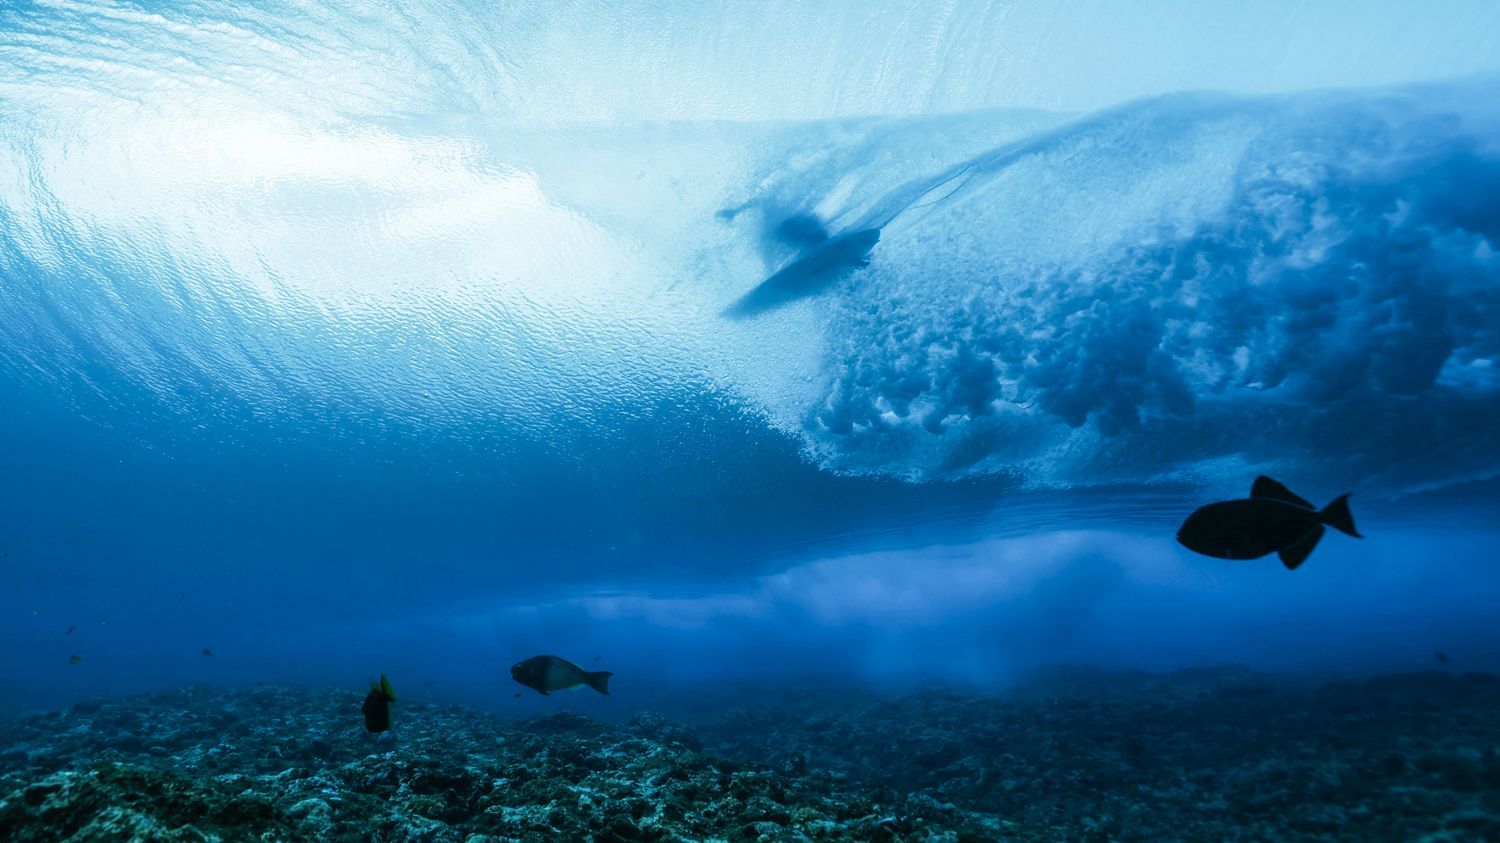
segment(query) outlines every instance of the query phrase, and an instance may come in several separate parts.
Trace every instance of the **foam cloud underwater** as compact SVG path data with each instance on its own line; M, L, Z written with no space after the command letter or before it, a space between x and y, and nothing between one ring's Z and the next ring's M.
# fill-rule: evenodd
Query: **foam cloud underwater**
M1500 150L1494 112L1476 86L1254 100L1182 95L1133 104L977 155L958 170L951 196L888 225L871 266L828 305L827 388L800 417L800 428L829 465L846 470L896 471L918 477L1013 471L1058 484L1194 472L1224 458L1349 484L1397 487L1493 474L1497 427L1481 421L1500 412L1500 254Z
M1158 538L1108 531L1072 531L899 551L831 556L713 593L606 592L476 612L457 612L399 627L439 653L479 659L470 642L501 642L518 651L550 647L601 660L635 677L639 688L665 681L768 675L790 680L843 674L910 687L932 681L1001 686L1032 666L1061 663L1157 669L1225 661L1263 670L1352 672L1427 667L1434 650L1461 651L1470 670L1500 663L1500 648L1478 619L1500 592L1489 568L1491 534L1416 530L1383 534L1375 544L1331 543L1319 549L1318 565L1290 575L1273 564L1204 565ZM1437 542L1445 548L1445 564L1435 568L1423 553ZM442 670L424 661L410 670Z

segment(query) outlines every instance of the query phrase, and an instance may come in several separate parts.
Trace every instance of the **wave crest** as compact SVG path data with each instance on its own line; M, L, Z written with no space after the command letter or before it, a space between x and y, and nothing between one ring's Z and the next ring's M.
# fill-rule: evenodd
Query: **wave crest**
M1494 246L1500 225L1500 165L1491 113L1476 114L1477 90L1369 95L1329 95L1265 102L1176 97L1135 105L974 159L979 170L953 199L885 231L872 269L845 288L829 314L828 388L799 422L814 451L835 468L929 478L981 472L1017 472L1047 484L1137 479L1198 470L1224 458L1322 473L1330 482L1405 485L1494 473L1500 432L1480 420L1500 412L1500 262Z

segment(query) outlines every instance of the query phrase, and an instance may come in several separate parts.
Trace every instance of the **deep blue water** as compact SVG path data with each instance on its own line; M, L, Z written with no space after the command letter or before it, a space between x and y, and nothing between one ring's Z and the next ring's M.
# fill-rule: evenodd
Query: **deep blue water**
M1438 649L1465 670L1500 668L1500 8L1488 3L1046 4L838 4L492 4L486 2L14 2L0 9L0 491L0 684L12 700L43 703L198 681L361 683L380 671L509 704L508 664L542 651L614 669L617 689L718 677L846 676L904 689L939 680L994 688L1030 666L1058 662L1158 670L1227 663L1338 675L1429 667ZM1320 505L1350 491L1364 541L1330 533L1303 568L1197 557L1172 540L1180 520L1203 502L1244 495L1263 472ZM801 254L785 220L814 219L833 236L879 229L874 247L747 319L725 310Z

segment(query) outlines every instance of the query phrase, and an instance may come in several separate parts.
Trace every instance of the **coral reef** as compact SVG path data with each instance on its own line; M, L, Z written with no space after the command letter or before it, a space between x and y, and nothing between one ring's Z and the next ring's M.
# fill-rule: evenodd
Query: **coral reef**
M0 840L76 840L588 841L1010 840L1148 841L1500 840L1500 676L1437 672L1329 682L1216 668L1166 674L1051 671L996 697L937 690L891 696L844 686L734 685L661 695L659 712L626 710L617 725L566 712L528 719L503 719L458 706L402 702L392 732L370 736L360 726L358 693L331 690L190 688L76 705L69 711L15 718L0 731Z
M858 779L992 813L1059 840L1391 840L1500 840L1500 677L1487 674L1418 673L1352 681L1320 681L1254 674L1242 669L1212 669L1165 674L1054 671L1034 677L1004 697L977 697L941 691L894 697L815 689L760 698L748 687L675 714L694 725L708 751L786 769L827 768Z
M565 713L507 722L460 707L409 705L398 711L395 731L374 737L363 732L356 693L263 687L252 690L189 689L76 705L69 712L26 717L9 725L0 755L0 838L19 841L152 840L520 841L847 840L986 840L998 837L1005 825L995 817L930 800L906 800L897 811L888 794L827 773L787 774L700 754L691 731L657 715L641 714L628 729Z

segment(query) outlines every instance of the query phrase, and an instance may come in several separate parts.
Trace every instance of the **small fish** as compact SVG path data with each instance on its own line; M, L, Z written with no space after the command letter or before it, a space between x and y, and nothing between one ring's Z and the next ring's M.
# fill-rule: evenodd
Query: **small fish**
M210 649L205 647L201 650L201 654L206 657L210 657L214 654Z
M519 699L523 696L521 692L517 692L514 694L514 698Z
M80 656L76 654L69 656L69 665L76 665L80 664L82 660Z
M1434 656L1435 660L1442 664L1446 664L1450 663L1450 657L1443 651L1435 651Z
M371 682L371 690L363 702L362 709L367 730L374 734L388 730L390 726L389 703L395 701L396 697L386 676L382 674L379 683Z
M510 670L513 679L524 686L532 688L547 696L553 691L570 690L586 686L608 696L608 682L613 673L608 671L585 671L576 665L562 658L550 655L539 655L513 665Z
M602 656L596 655L592 657L592 663L596 664L600 661L601 657Z
M1347 503L1348 495L1342 495L1320 511L1270 477L1260 476L1254 482L1249 498L1214 503L1201 507L1189 516L1177 533L1178 542L1199 554L1226 559L1255 559L1276 551L1287 570L1295 569L1305 561L1323 535L1325 524L1353 537L1363 538L1357 531Z
M71 635L76 629L76 625L70 625L70 626L65 633L65 636Z

